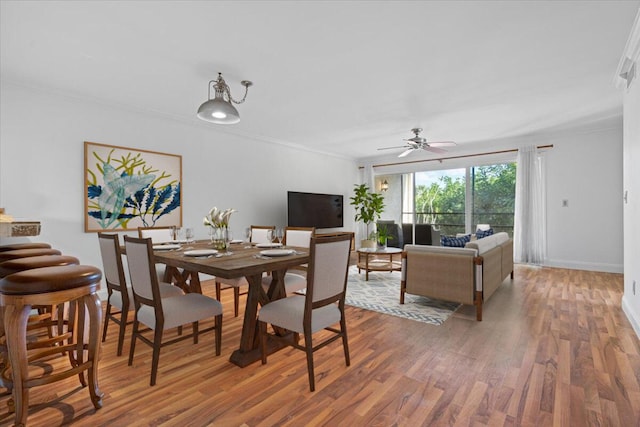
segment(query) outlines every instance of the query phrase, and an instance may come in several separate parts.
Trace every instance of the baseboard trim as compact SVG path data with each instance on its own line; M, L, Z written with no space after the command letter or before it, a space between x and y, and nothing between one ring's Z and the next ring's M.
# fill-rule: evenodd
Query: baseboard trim
M547 267L564 268L568 269L592 271L614 273L618 273L622 274L624 271L624 266L620 264L590 263L584 262L562 260L546 259L543 265Z
M640 340L640 313L633 311L630 304L629 298L627 296L623 296L622 301L622 309L633 328L635 332Z

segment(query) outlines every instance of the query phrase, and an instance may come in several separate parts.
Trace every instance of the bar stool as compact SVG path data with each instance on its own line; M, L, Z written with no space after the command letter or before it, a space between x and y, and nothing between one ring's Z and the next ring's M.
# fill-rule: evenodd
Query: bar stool
M23 249L42 249L51 248L51 245L47 243L29 242L23 243L16 243L4 245L0 245L0 252L2 252Z
M82 376L83 372L87 370L89 393L95 409L101 409L103 395L98 386L97 369L100 346L100 327L102 315L101 304L97 294L102 277L101 271L95 267L83 265L69 265L33 269L12 274L0 280L0 305L4 310L4 325L6 333L15 408L15 425L19 427L26 425L28 412L29 388L54 382L76 375ZM33 305L57 305L70 302L70 308L67 344L42 349L36 348L28 354L26 334L28 317ZM75 352L71 367L61 371L46 372L39 376L29 378L28 365L32 362L62 352ZM85 323L88 319L88 343L85 343ZM87 360L83 361L85 348L87 352ZM87 311L90 317L85 319Z
M31 257L13 259L0 263L0 278L22 271L38 268L54 266L75 265L81 264L76 257L61 255L44 255ZM53 338L53 332L50 328L56 324L58 328L58 335L62 335L62 329L64 325L63 312L63 305L60 304L58 312L58 322L53 321L53 306L39 307L33 307L38 309L39 313L30 316L28 328L31 330L41 327L49 328L49 338ZM6 366L6 345L0 341L0 386L3 382L4 370ZM0 340L4 337L3 316L3 310L0 306Z
M0 262L0 279L8 275L31 269L45 267L71 265L76 265L80 264L79 260L75 257L66 255L42 255L30 257L19 258L3 261L5 262Z
M0 252L0 262L3 262L9 260L28 257L47 255L61 255L61 252L59 250L48 248L32 248L28 249L22 249Z

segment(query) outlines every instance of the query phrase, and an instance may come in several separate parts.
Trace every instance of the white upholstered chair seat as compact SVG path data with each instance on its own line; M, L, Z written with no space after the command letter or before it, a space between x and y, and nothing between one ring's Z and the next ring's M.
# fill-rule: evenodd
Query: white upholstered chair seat
M183 290L176 286L168 283L160 282L159 286L162 298L166 298L184 294ZM122 296L120 292L114 291L111 297L111 305L121 310L123 309ZM135 306L133 298L133 289L129 286L127 287L129 304L128 311L134 310Z
M233 278L229 279L220 277L215 277L216 291L216 298L219 302L221 299L221 291L230 288L234 290L234 317L237 317L239 313L239 299L240 295L245 295L249 292L247 291L240 293L239 288L245 286L248 288L248 282L245 277ZM223 284L227 287L222 287Z
M222 313L222 306L219 301L196 293L190 293L172 297L162 298L162 309L164 317L163 331L169 329L194 322L196 322L201 319L213 317ZM141 307L137 314L138 320L152 329L156 328L155 316L153 307L145 305Z
M265 305L260 310L260 320L267 323L275 324L286 329L303 334L303 322L305 303L305 296L296 295L280 299ZM324 328L328 325L339 323L341 318L341 314L337 304L331 304L314 310L311 325L311 332L314 333Z

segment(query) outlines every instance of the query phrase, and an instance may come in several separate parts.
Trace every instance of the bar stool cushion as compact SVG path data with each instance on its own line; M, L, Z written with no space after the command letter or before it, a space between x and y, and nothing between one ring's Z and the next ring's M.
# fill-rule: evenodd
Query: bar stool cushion
M31 249L22 249L0 252L0 262L13 259L29 257L45 255L61 255L61 252L59 250L48 248L33 248Z
M0 280L0 293L7 295L26 295L60 291L76 288L100 282L102 278L102 273L98 268L86 265L70 265L62 266L46 267L23 271L18 273L12 274Z
M0 245L0 252L2 252L23 249L42 249L51 248L50 244L42 242L41 243L37 242L26 242L24 243L16 243L4 245Z
M56 266L73 265L79 265L80 263L78 259L72 256L64 255L44 255L40 256L21 258L10 260L0 263L0 278L22 271L37 268Z

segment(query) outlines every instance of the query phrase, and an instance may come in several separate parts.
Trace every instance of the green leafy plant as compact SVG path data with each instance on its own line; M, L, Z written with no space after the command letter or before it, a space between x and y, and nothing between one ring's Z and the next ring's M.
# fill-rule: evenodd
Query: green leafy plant
M351 202L350 204L356 208L355 220L364 222L366 226L367 236L371 235L370 234L369 228L372 223L379 219L384 210L384 197L381 195L370 191L369 187L365 184L361 184L359 185L355 185L354 192L354 196L350 198Z
M377 240L379 245L385 245L388 240L393 240L393 238L387 225L383 224L379 224L377 228L377 234L376 232Z

